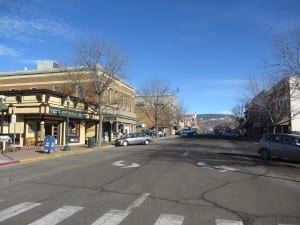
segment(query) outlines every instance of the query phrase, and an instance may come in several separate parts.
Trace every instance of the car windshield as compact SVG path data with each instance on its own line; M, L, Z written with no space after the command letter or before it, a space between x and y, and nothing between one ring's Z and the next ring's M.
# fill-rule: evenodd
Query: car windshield
M138 134L134 133L130 133L132 134L126 134L121 137L122 138L133 138L138 136Z

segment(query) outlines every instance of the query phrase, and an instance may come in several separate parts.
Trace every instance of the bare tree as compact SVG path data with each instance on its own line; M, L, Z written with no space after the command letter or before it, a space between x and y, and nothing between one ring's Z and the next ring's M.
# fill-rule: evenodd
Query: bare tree
M237 122L239 127L238 126L240 134L242 134L242 132L244 121L245 105L242 103L238 104L237 104L233 107L232 112L236 121Z
M243 95L244 102L247 102L247 108L252 110L252 115L255 111L257 117L261 120L264 118L270 122L273 127L273 132L276 132L276 125L280 125L292 120L295 116L299 115L300 111L295 108L291 109L291 102L294 102L300 99L298 94L299 88L295 87L298 85L298 79L290 79L290 77L300 77L300 31L299 27L294 27L283 33L279 33L275 35L274 48L274 57L270 60L265 60L265 68L269 70L267 74L258 78L254 76L249 77L244 83ZM266 123L268 121L259 121ZM290 113L292 109L294 112Z
M175 113L176 123L177 121L177 126L179 126L181 120L183 120L185 113L186 115L187 110L182 99L180 99L179 102L178 106ZM184 128L183 126L182 128Z
M289 28L285 31L274 34L273 50L274 52L272 58L268 58L264 59L263 68L266 70L267 74L273 76L271 77L277 76L279 80L287 76L300 76L300 30L299 26L295 26Z
M244 90L244 94L246 94L248 98L246 106L248 113L250 113L252 118L255 117L259 120L260 123L268 124L268 123L272 125L274 134L276 131L276 126L284 124L288 122L292 119L290 113L290 100L291 98L290 83L288 78L283 79L275 84L269 89L265 89L262 87L267 87L274 83L274 79L270 79L270 81L263 84L256 79L253 75L252 77L245 81Z
M67 72L67 79L71 80L72 87L79 88L78 94L82 99L91 101L96 104L99 117L98 141L97 141L98 145L102 145L102 133L103 111L107 105L104 97L105 93L110 87L114 80L118 80L124 70L127 60L116 47L115 45L93 38L92 38L87 41L81 41L76 43L74 47L74 58L72 67ZM74 91L74 89L70 91Z
M142 98L145 105L144 109L144 113L148 114L149 119L153 119L155 125L156 131L156 135L158 135L158 125L159 121L167 120L168 124L172 121L176 120L176 115L178 112L178 103L176 97L175 98L176 90L172 89L170 82L164 80L159 77L153 77L143 86L139 92L140 97Z

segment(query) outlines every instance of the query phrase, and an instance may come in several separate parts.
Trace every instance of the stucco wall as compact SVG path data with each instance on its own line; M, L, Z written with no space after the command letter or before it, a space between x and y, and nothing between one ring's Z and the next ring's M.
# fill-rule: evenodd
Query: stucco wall
M300 135L300 79L293 77L295 78L290 78L290 95L291 113L291 131L295 133L299 133Z

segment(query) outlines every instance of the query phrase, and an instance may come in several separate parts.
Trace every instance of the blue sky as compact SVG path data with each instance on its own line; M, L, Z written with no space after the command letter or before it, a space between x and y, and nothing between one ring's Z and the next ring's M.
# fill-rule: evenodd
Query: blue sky
M300 23L300 0L255 0L251 1L217 0L108 0L50 0L0 0L0 72L22 70L25 66L29 69L35 69L37 60L46 60L67 61L70 56L72 44L77 41L91 35L113 42L131 59L126 69L126 81L138 89L152 77L161 76L170 81L174 87L179 87L179 96L188 113L223 113L230 112L242 90L241 85L246 76L262 74L263 58L271 58L273 53L273 39L275 34Z

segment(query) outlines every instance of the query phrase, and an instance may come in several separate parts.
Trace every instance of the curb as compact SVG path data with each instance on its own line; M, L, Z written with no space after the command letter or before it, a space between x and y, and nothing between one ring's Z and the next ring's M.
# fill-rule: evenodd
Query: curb
M0 162L0 167L3 166L5 166L13 164L24 163L28 163L38 161L46 160L63 157L66 156L76 155L83 154L91 152L105 150L114 147L114 146L109 145L107 146L100 146L92 148L78 150L72 151L64 151L52 153L46 155L27 158L16 160L12 160L8 161Z
M85 149L73 151L72 150L68 151L64 151L50 154L43 156L34 157L30 158L24 158L26 159L17 160L21 163L30 163L30 162L46 160L51 159L58 158L66 156L76 155L83 154L100 150L104 150L109 148L112 146L104 146L100 147L97 148L97 147L89 149Z
M83 154L91 152L104 150L115 147L114 145L107 145L103 146L96 146L92 148L78 150L72 151L73 150L67 151L63 151L52 153L46 154L48 155L39 156L28 158L21 159L17 160L12 160L8 161L0 162L0 167L2 166L6 166L11 164L26 163L51 159L58 158L66 156L76 155Z
M20 160L13 160L9 161L3 162L0 163L0 167L3 166L11 165L12 164L16 164L20 163Z

